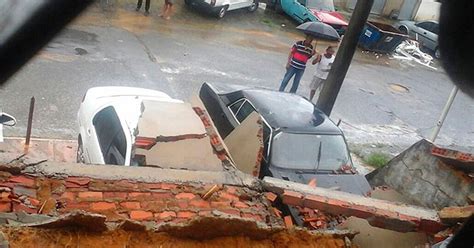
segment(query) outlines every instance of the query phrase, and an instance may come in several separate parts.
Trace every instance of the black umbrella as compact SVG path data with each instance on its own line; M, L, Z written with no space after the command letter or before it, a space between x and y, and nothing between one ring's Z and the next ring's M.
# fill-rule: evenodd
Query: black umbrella
M341 38L337 32L334 28L327 24L320 22L307 22L298 26L297 29L302 31L306 34L311 36L317 39L328 40L333 41L337 41Z

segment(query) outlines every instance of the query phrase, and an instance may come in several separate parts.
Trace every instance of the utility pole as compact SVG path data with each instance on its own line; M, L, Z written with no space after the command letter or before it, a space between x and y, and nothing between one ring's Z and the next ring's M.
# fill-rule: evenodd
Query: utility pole
M443 109L439 119L430 136L429 141L431 141L433 144L436 139L445 120L450 109L458 91L458 87L456 86L454 86Z
M374 0L358 0L355 7L347 29L345 33L331 70L326 81L323 85L321 92L316 105L322 111L329 116L331 112L341 87L346 75L357 46L358 40L366 22L373 4Z

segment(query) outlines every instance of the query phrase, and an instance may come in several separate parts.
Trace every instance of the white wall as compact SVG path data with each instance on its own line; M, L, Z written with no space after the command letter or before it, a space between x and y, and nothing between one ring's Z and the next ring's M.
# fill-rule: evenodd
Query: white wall
M441 3L437 2L434 1L436 0L422 0L416 15L415 16L415 20L417 21L430 20L437 20L439 19L439 15Z

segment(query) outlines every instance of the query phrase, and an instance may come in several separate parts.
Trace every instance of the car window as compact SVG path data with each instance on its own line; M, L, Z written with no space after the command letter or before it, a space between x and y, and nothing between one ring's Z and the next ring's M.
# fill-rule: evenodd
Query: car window
M431 28L431 23L429 22L422 22L415 25L421 28L426 30L430 30Z
M236 115L236 114L242 105L244 103L245 99L241 99L239 100L234 103L229 107L233 114Z
M104 159L105 164L112 164L121 165L125 164L126 148L126 138L119 119L115 110L113 107L109 106L98 112L93 119L93 123Z
M432 23L432 26L430 31L433 32L433 33L438 35L439 33L439 24L435 23Z
M235 115L235 116L239 123L240 123L246 119L251 113L255 111L255 110L248 100L245 100L244 102L238 111Z

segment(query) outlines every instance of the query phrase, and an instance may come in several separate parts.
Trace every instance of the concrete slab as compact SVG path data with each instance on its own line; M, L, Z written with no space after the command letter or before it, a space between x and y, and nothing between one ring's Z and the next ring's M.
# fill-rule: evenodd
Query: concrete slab
M200 119L194 111L189 103L174 103L166 102L148 101L143 101L144 110L138 124L138 136L145 137L170 136L176 136L188 134L205 134L206 132L204 127Z
M31 139L29 148L26 157L32 160L45 160L59 162L75 162L76 160L77 141L73 140L42 139ZM9 162L13 159L18 157L25 153L24 145L25 141L23 138L14 138L6 137L4 142L0 142L0 162Z

